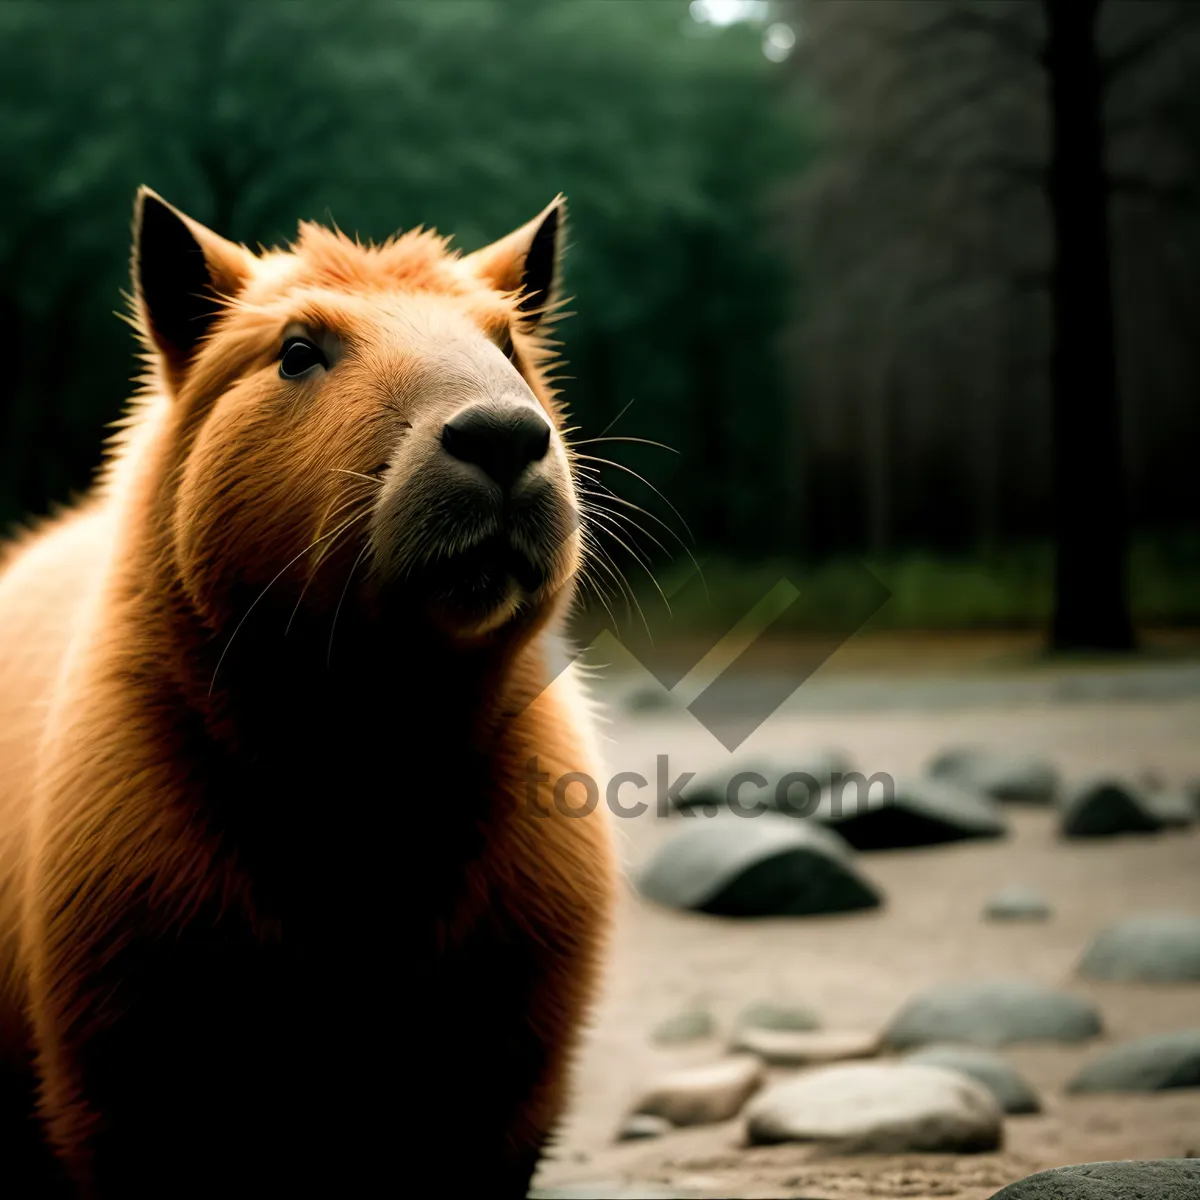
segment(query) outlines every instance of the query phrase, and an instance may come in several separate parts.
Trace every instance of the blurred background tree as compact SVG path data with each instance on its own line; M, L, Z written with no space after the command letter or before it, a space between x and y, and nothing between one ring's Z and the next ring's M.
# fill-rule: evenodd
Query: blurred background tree
M1200 496L1190 459L1200 431L1197 273L1200 98L1195 39L1184 30L1187 0L1102 0L1095 11L1098 46L1118 66L1103 95L1111 209L1118 420L1094 425L1119 437L1119 469L1094 445L1074 475L1054 456L1051 354L1052 226L1045 181L1051 146L1042 0L418 0L358 0L354 3L110 0L103 4L10 0L0 7L0 156L6 179L0 228L0 306L10 342L0 401L0 522L43 511L86 485L134 370L131 335L111 314L123 305L133 191L142 182L225 235L251 245L284 243L306 217L376 240L417 223L436 227L469 251L527 219L560 190L569 200L565 394L580 436L663 441L677 453L630 441L594 444L605 484L653 516L625 510L663 543L689 525L716 601L704 621L739 617L786 570L818 621L845 604L846 563L866 557L894 595L878 620L906 626L1049 623L1053 588L1054 480L1086 497L1073 511L1087 515L1104 479L1122 476L1132 537L1131 604L1140 622L1191 621L1200 615ZM626 530L610 549L641 595L654 594L636 554L659 572L665 555ZM1113 522L1097 521L1092 545L1109 545Z
M598 432L633 401L623 432L668 441L693 468L677 473L654 461L657 480L717 543L770 545L777 496L755 461L781 417L782 394L769 341L781 322L784 276L764 230L763 205L773 181L803 160L800 128L772 98L776 83L756 31L740 26L709 37L678 3L552 3L539 0L369 1L341 7L305 0L249 5L228 1L147 3L12 3L0 9L3 159L8 167L0 258L4 312L17 357L6 373L1 432L0 513L8 520L86 484L105 424L116 415L127 391L132 340L110 316L126 283L132 191L144 181L184 210L234 240L271 245L294 236L297 218L335 221L345 231L380 240L402 227L432 224L468 251L528 219L561 190L569 197L567 287L578 315L562 325L570 366L569 398L585 430Z
M964 554L1046 537L1053 540L1051 639L1057 649L1127 649L1133 644L1127 557L1129 527L1140 535L1144 578L1148 533L1172 570L1195 575L1198 507L1191 453L1200 429L1195 331L1200 315L1194 284L1200 222L1196 143L1200 96L1200 9L1184 0L915 0L796 0L790 12L803 37L789 64L797 95L822 112L821 152L795 188L788 230L815 312L792 328L794 394L803 417L795 436L801 470L793 500L807 544L857 545L877 555L915 543Z

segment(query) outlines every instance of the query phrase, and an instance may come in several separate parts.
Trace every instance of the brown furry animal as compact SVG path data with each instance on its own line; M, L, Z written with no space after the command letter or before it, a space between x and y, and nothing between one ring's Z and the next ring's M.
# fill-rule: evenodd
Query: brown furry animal
M479 1197L524 1197L543 1144L563 1109L571 1052L594 991L614 886L604 807L575 817L528 793L531 768L550 778L598 768L585 706L569 671L547 689L547 661L581 555L580 507L559 406L546 377L545 311L553 307L562 202L498 243L464 258L420 230L373 248L309 224L291 249L256 255L219 237L143 189L135 215L134 306L149 372L91 496L12 546L0 575L0 1116L0 1194L108 1199L423 1193L436 1183Z

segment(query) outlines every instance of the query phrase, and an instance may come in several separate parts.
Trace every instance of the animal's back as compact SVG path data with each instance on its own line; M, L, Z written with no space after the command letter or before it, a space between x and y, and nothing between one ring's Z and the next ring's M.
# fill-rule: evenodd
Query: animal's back
M37 747L55 681L81 607L95 588L111 541L109 509L93 503L65 514L10 548L0 562L0 922L0 1060L17 1061L26 1054L24 1023L20 1012L25 999L17 965L17 934L28 810L35 780Z

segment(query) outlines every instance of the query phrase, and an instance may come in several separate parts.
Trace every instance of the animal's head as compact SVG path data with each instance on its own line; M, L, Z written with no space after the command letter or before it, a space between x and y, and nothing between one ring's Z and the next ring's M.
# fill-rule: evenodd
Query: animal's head
M539 623L569 595L580 552L579 506L559 408L547 379L546 315L554 306L564 204L560 199L504 239L464 258L431 232L413 231L378 246L364 246L340 233L305 223L289 250L255 254L220 237L143 188L137 199L133 272L137 315L157 389L172 405L171 549L183 587L206 619L219 629L240 618L248 595L333 620L341 609L416 620L459 639L490 639Z

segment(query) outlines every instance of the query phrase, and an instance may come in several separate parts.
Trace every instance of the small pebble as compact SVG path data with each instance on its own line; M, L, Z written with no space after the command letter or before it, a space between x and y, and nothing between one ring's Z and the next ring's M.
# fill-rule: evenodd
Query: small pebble
M662 1117L647 1113L636 1113L627 1117L620 1127L616 1138L617 1142L624 1142L657 1138L671 1131L673 1127L671 1122Z
M652 1042L664 1046L684 1044L713 1036L716 1030L716 1024L711 1014L704 1009L694 1009L678 1013L660 1023L652 1033Z
M985 906L984 918L991 921L1046 921L1053 915L1051 907L1044 897L1034 889L1016 886L1003 889L992 897Z

